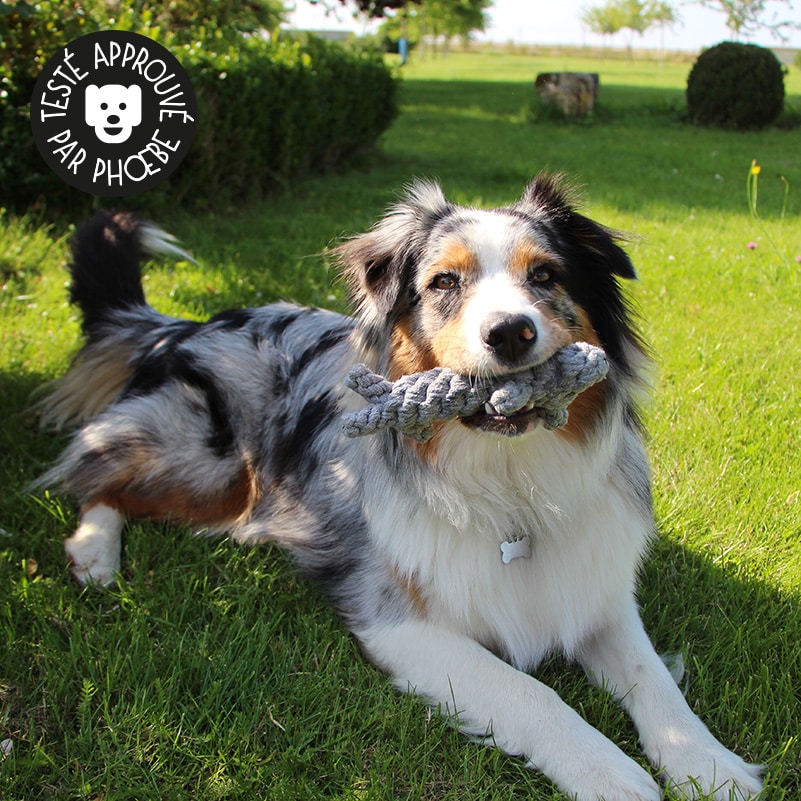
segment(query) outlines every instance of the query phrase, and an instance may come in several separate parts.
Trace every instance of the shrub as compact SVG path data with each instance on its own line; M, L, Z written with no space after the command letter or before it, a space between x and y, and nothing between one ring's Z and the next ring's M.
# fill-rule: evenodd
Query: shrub
M687 106L690 120L696 124L741 130L762 128L774 122L781 113L784 105L784 71L776 56L768 49L757 46L732 42L724 42L701 53L689 74L687 86Z
M44 0L34 4L19 0L15 3L0 3L0 203L9 203L45 194L54 198L66 199L70 191L52 175L37 151L30 129L30 101L39 72L47 59L54 51L78 36L97 30L97 26L84 12L80 3L69 0Z
M199 48L176 52L190 76L198 98L200 120L192 150L172 181L181 197L241 197L258 192L302 174L340 168L373 146L380 135L391 123L397 112L397 83L379 55L352 52L338 45L311 38L305 41L282 41L272 44L254 40L222 54L210 54Z
M0 5L0 39L5 44L0 60L0 204L23 209L45 196L49 207L72 206L91 200L53 175L35 148L29 122L31 95L41 66L56 50L81 34L104 28L129 28L162 42L179 59L189 75L198 98L198 123L195 141L185 161L165 183L140 198L126 198L126 205L138 206L185 200L197 204L233 200L265 191L275 184L305 173L343 167L372 146L397 113L397 81L379 55L318 40L268 42L257 36L210 36L200 41L164 34L144 17L112 20L85 12L87 8L106 7L102 4L42 0Z

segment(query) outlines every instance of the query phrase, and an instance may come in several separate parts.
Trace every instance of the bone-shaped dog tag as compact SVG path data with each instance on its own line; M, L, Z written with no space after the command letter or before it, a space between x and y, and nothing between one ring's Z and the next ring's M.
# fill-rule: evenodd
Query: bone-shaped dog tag
M508 564L513 560L519 558L530 558L531 554L531 546L530 537L527 535L509 542L502 542L500 546L503 564Z

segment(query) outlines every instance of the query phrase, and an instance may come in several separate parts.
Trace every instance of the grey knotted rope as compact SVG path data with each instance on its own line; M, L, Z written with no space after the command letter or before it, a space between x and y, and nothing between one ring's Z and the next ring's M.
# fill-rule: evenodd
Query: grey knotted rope
M389 426L420 442L426 442L433 434L433 421L468 417L486 408L488 413L509 416L528 406L539 408L544 427L552 429L564 426L568 418L567 408L576 396L605 377L610 367L603 349L583 342L573 344L559 350L547 361L530 369L505 376L472 380L447 368L436 368L424 372L403 376L393 383L374 373L361 363L353 367L344 383L368 401L368 407L344 416L343 431L349 437L367 435Z

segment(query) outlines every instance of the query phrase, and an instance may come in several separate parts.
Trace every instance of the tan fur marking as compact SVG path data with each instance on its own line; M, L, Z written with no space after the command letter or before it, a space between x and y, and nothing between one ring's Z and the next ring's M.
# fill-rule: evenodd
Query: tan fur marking
M177 485L166 485L153 492L135 486L136 471L126 480L118 481L116 487L112 487L90 501L89 506L101 503L117 510L126 517L181 521L203 526L226 526L248 517L258 498L258 490L254 474L248 465L242 465L241 469L228 486L215 493L206 493L201 497L190 488Z
M116 398L129 379L132 371L126 361L126 353L113 354L94 348L87 348L84 354L79 356L80 361L65 375L54 383L52 394L36 405L41 414L40 421L42 426L60 430L68 425L86 422L101 412Z
M585 311L579 308L577 312L580 320L578 330L574 332L573 342L583 341L601 348L602 346L597 333L593 327Z
M424 273L423 281L426 286L440 273L452 272L463 277L469 277L478 275L480 267L477 257L469 248L459 241L449 241L441 250L436 262Z
M421 616L425 616L427 612L427 603L424 597L420 583L414 576L410 576L403 574L398 566L393 567L393 576L402 591L410 601L415 611Z
M393 382L402 376L426 371L442 364L436 361L434 356L429 348L421 346L414 342L408 327L408 319L402 319L397 325L393 332L392 339L392 350L387 377ZM432 463L436 463L438 432L442 425L442 421L434 421L435 435L425 443L418 443L410 439L406 443L418 452L421 458Z
M567 425L555 432L560 436L572 442L582 442L586 441L605 402L606 388L603 381L594 385L578 395L568 408L569 415Z
M417 344L410 333L408 319L403 319L396 325L392 335L391 354L387 378L393 382L404 375L408 375L429 370L437 365L431 352L428 348Z
M569 417L567 425L557 431L558 435L572 442L583 442L587 439L605 402L606 386L603 381L594 385L578 395L568 408ZM572 332L574 342L582 341L601 347L597 333L590 323L589 319L583 310L578 310L580 318L580 327Z
M554 261L553 256L541 246L535 242L527 241L517 246L512 253L509 264L511 273L520 273L525 277L533 266Z
M465 348L463 325L463 320L459 317L453 320L446 322L432 338L431 345L432 354L436 364L442 366L446 366L457 372L468 373L474 370L473 358Z

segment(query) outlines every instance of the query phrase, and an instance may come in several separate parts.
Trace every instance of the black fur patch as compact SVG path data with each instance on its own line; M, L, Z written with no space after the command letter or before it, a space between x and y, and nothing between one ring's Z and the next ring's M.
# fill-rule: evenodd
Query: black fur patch
M142 250L139 239L140 222L131 214L101 212L78 228L71 242L72 260L69 268L72 280L69 300L80 307L83 315L82 328L89 341L102 335L98 328L109 318L109 313L115 309L126 309L146 303L141 281L140 261L142 257Z
M278 340L288 327L301 318L310 314L317 310L309 306L308 308L299 308L288 310L272 319L266 327L264 332L265 338L273 341Z
M292 362L289 374L290 379L297 378L306 367L324 353L337 345L350 335L350 329L338 330L329 331L322 335L318 341L301 353L299 357Z
M181 344L199 331L202 327L202 323L180 320L160 330L158 339L137 365L135 371L122 391L120 399L135 395L147 395L159 389L173 376L176 362L180 359L177 355Z
M240 330L249 326L254 317L254 313L252 309L232 309L221 312L208 320L207 325L213 326L218 330L233 331Z
M171 382L177 382L196 389L204 396L205 408L210 424L210 432L207 438L207 444L218 458L230 454L235 444L235 434L231 424L229 412L225 398L212 373L199 366L196 358L190 351L165 343L162 350L156 346L140 364L121 394L121 399L151 394ZM193 331L189 330L183 338L189 337Z
M283 435L272 454L273 464L273 474L279 477L297 473L299 484L303 485L318 466L319 459L317 450L312 446L321 431L335 416L337 406L335 396L330 391L306 401L291 428L284 428Z

